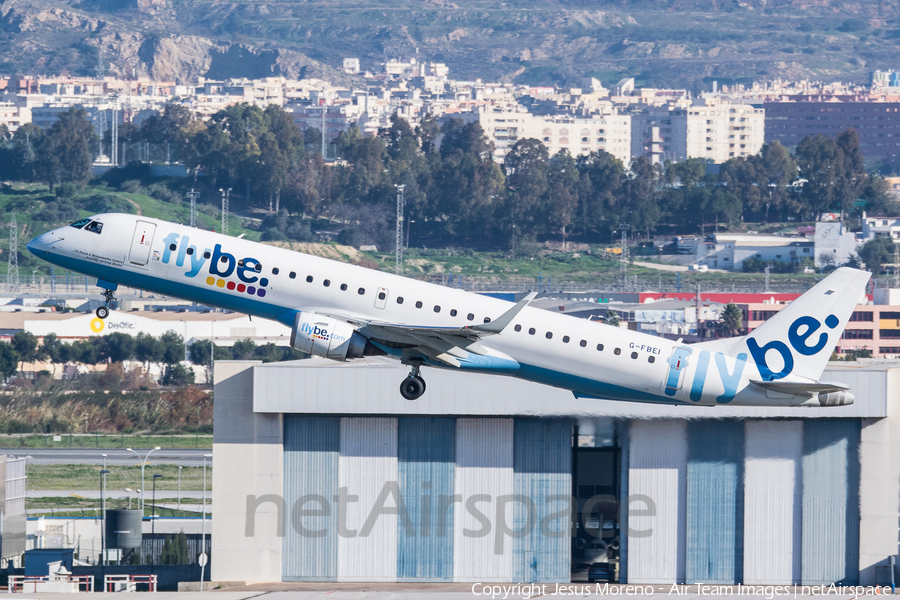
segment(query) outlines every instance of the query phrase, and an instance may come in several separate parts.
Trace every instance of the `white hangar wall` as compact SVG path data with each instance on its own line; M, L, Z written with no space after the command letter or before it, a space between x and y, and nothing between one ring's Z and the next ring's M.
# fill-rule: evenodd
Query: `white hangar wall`
M627 582L875 583L879 567L897 552L897 506L898 486L900 438L895 411L900 402L900 364L834 366L822 379L852 384L858 403L835 410L811 408L773 409L670 407L575 399L568 393L507 378L429 370L427 395L412 404L401 399L395 388L407 370L383 359L342 365L312 359L295 363L217 362L215 461L229 468L216 470L213 580L568 581L573 555L567 532L534 526L562 509L559 497L572 494L572 434L574 426L601 418L614 423L621 455L620 501L633 503L622 517L631 534L622 539L621 576ZM245 538L249 495L279 499L259 503L253 538ZM498 525L527 535L496 536ZM342 508L330 500L343 495L351 500ZM494 528L485 536L479 513ZM383 512L370 524L372 505Z

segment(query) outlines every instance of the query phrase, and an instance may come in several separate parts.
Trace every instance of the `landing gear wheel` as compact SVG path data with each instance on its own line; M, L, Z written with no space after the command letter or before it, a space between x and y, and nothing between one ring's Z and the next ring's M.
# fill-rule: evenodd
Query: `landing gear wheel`
M103 306L97 308L95 312L98 318L105 319L110 315L110 306L115 304L114 292L110 289L104 289L102 294L105 301Z
M425 380L419 375L416 375L415 378L418 379L421 384L422 388L422 393L424 393L425 392L427 388Z
M96 309L96 316L101 319L105 319L109 316L110 312L109 308L105 306L101 306Z
M407 400L413 401L421 397L425 391L425 381L420 377L409 376L403 380L400 386L400 394Z

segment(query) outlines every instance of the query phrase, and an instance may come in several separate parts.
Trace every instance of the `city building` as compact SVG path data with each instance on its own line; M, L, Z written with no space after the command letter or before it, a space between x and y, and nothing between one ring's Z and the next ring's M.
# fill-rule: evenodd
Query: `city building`
M805 257L812 261L815 256L815 242L803 237L789 237L748 234L721 234L717 233L708 237L706 241L698 243L696 247L696 263L702 265L706 265L710 268L741 271L745 260L752 258L767 261L775 261L789 263L800 263Z
M405 402L395 389L408 368L379 357L338 365L318 358L292 363L217 362L213 460L229 467L214 469L212 534L216 542L211 581L359 581L556 582L585 581L588 563L607 563L613 583L889 584L884 571L897 551L897 502L900 469L897 410L900 405L900 364L892 362L831 363L822 378L851 385L857 402L850 406L774 408L670 406L574 398L570 392L498 376L427 369L428 391L418 402Z
M869 96L855 97L829 96L798 96L765 102L765 142L779 141L783 146L795 146L807 135L814 136L820 134L832 137L849 128L856 130L859 136L861 152L869 159L878 160L897 156L900 152L900 97L883 100Z

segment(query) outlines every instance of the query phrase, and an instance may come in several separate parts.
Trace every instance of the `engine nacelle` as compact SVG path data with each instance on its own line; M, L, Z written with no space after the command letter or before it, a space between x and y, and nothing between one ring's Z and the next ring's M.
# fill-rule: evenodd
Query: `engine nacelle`
M853 394L847 391L836 391L838 392L823 393L819 393L818 398L820 406L836 406L853 405L855 398Z
M301 312L296 315L291 337L291 346L305 353L338 361L345 361L350 358L360 358L364 355L367 339L355 331L358 329L351 324L313 313Z

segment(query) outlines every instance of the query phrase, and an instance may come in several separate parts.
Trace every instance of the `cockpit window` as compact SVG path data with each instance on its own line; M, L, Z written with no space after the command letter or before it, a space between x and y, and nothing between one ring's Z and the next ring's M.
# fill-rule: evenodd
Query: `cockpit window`
M79 229L83 228L86 224L90 223L91 220L88 218L84 218L86 219L81 219L70 224L70 226Z
M103 224L99 222L95 221L91 221L83 230L99 234L102 232Z

